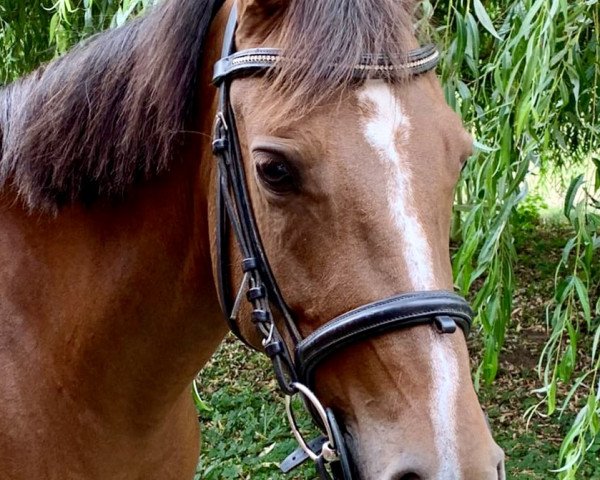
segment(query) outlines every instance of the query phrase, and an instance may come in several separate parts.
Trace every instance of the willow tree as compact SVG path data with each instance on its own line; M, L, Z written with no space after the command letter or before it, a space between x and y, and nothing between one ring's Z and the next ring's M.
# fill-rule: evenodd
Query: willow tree
M597 349L600 338L600 261L600 178L598 109L600 65L600 50L597 33L600 29L600 3L596 0L489 0L483 5L480 0L446 0L435 3L424 1L424 15L441 27L434 32L444 46L445 58L442 71L447 98L473 131L479 152L466 171L457 193L458 205L457 213L461 246L454 258L454 272L458 287L466 294L476 283L475 302L484 337L485 356L478 372L487 383L493 381L498 371L498 358L510 320L516 282L513 268L516 258L513 233L516 208L527 194L526 178L534 170L568 172L575 166L586 173L573 177L565 193L563 213L573 232L572 237L566 238L562 257L556 268L554 296L547 310L548 341L539 363L543 399L529 415L543 408L550 415L569 406L576 393L587 397L564 440L560 451L561 477L573 478L600 429L599 369L600 359ZM575 371L583 331L593 337L589 362L579 371ZM557 386L561 383L571 387L567 398L557 399Z
M38 0L0 0L0 64L0 84L6 83L32 70L41 64L66 51L72 45L99 31L120 25L130 17L142 11L157 0L57 0L52 6L52 1Z
M467 168L457 192L457 206L454 232L461 245L454 258L454 273L458 289L473 296L484 341L485 354L476 375L477 379L492 383L498 371L499 357L511 316L513 295L516 289L514 234L517 207L527 195L526 180L532 170L569 172L574 165L586 173L573 177L564 196L564 218L572 227L572 236L564 239L564 252L556 269L555 292L547 312L548 341L539 363L543 399L530 414L544 408L549 415L569 406L576 393L586 398L563 442L559 460L562 477L573 479L600 427L600 352L599 252L600 248L600 175L598 109L600 66L600 50L597 33L600 29L600 0L485 0L424 0L420 6L420 24L439 42L444 55L441 72L448 102L460 113L476 139L477 154ZM117 26L156 1L152 0L59 0L50 8L40 0L0 0L0 82L7 82L33 69L40 63L64 52L74 43L102 29ZM581 370L575 370L583 332L592 337L589 361ZM557 398L558 384L573 385L567 398Z

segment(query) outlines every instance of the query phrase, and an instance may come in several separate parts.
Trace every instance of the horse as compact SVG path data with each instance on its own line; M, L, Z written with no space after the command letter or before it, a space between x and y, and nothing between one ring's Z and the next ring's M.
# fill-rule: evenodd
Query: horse
M408 303L455 302L448 243L454 189L473 142L447 103L432 69L408 76L404 63L419 46L412 25L416 0L168 0L122 27L94 36L63 56L0 90L0 416L0 477L4 479L135 479L180 480L194 477L200 445L199 426L189 386L227 334L223 308L240 338L273 357L283 388L302 394L329 436L316 461L351 461L351 471L333 471L334 477L370 480L466 480L505 479L503 453L492 438L470 378L469 356L459 312L431 306L413 323L406 323ZM311 366L310 383L294 375L294 336L322 341ZM223 71L213 79L213 65L234 52L255 52L244 58L255 70ZM338 343L342 325L351 327L351 341Z

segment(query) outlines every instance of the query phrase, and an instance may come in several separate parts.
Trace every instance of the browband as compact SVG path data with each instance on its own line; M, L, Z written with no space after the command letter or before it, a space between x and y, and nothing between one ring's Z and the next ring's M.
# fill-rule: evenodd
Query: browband
M388 78L391 72L400 70L412 76L427 72L436 67L440 59L439 52L434 44L429 44L409 52L404 58L391 61L389 57L378 55L364 55L362 60L354 69L354 78ZM282 50L274 48L252 48L228 55L217 62L214 69L213 83L218 86L225 78L235 75L244 75L254 72L261 72L273 68L279 62L294 61L283 56Z
M311 389L314 385L314 371L327 358L334 355L347 346L387 332L411 327L423 324L434 324L440 333L454 333L457 324L466 336L469 334L473 313L465 299L453 293L444 291L428 291L399 295L366 305L344 314L330 321L310 334L297 345L295 354L299 377Z

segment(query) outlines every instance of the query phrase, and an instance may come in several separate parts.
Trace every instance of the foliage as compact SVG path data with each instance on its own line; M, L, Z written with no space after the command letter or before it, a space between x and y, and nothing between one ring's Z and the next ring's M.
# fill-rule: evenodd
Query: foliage
M541 212L548 206L541 195L538 193L529 193L523 201L518 204L513 215L514 222L518 227L515 232L515 234L523 233L526 234L532 234L532 230L536 228L542 221Z
M120 25L133 15L154 4L158 0L56 0L53 4L49 1L39 0L0 0L0 55L3 61L0 65L0 84L5 84L34 69L42 63L52 59L56 55L64 53L75 43L103 29Z
M31 70L41 63L52 58L54 51L49 45L48 38L48 31L50 20L50 14L43 8L41 0L34 0L26 2L20 0L1 0L0 5L0 59L0 84L6 83Z
M540 370L543 374L544 388L540 390L545 396L544 400L551 415L557 407L557 390L559 383L568 384L572 382L577 365L582 334L594 334L591 355L561 404L560 410L566 410L574 397L580 390L584 390L587 398L564 440L560 453L564 478L574 479L578 468L583 462L586 452L600 433L600 407L599 388L600 358L598 354L598 345L600 341L600 299L593 305L590 293L597 293L600 286L599 265L597 261L600 250L600 204L584 189L585 179L582 174L573 179L565 199L564 214L575 232L565 246L555 275L555 296L547 311L547 321L551 334L540 360ZM582 197L577 201L578 193Z
M123 0L119 1L103 0L57 0L53 7L54 12L49 28L49 40L55 47L57 53L63 53L68 50L71 45L94 33L110 27L116 27L122 24L131 17L139 13L149 6L155 4L157 0Z
M198 468L198 480L215 480L249 478L253 480L268 480L277 476L279 462L297 447L291 435L279 393L273 394L277 389L271 374L271 366L265 357L249 350L233 338L229 338L199 376L199 382L209 408L200 413L203 436L203 447ZM313 468L308 465L294 472L294 480L313 479Z
M513 274L516 257L514 238L516 223L520 219L518 206L526 196L526 177L533 169L554 170L583 164L591 171L599 165L589 157L598 149L598 109L600 62L598 39L600 5L598 1L539 0L489 1L484 4L479 0L424 1L424 13L440 26L434 33L445 47L445 60L442 72L447 99L461 115L474 134L479 152L468 167L458 191L461 245L453 260L456 284L465 295L475 287L474 302L483 329L485 354L477 376L489 383L497 376L500 354L511 317L516 280ZM592 266L598 262L597 239L598 224L589 201L573 207L573 197L580 182L579 177L567 194L565 213L575 231L573 239L566 239L566 253L558 267L554 311L550 316L551 336L543 357L545 401L550 414L555 410L556 381L570 379L575 367L581 314L588 331L600 332L591 319L590 292L598 277ZM600 408L594 388L589 388L587 402L563 445L561 459L565 478L573 478L585 454L586 447L599 431L595 414ZM596 379L597 365L584 367L577 385L583 387L582 378ZM598 190L598 185L588 184L590 194ZM572 273L562 278L569 265Z
M436 4L436 19L445 21L437 33L446 47L443 74L447 98L471 128L480 151L472 161L459 188L462 245L454 260L456 283L465 294L478 279L483 281L474 299L486 336L486 356L482 365L483 376L488 383L496 376L498 357L512 308L514 248L512 222L516 207L526 194L524 183L527 174L533 167L555 162L581 162L588 153L597 147L596 125L597 73L595 67L600 52L593 33L598 21L598 5L597 1L571 2L564 0L526 0L511 2L487 2L487 11L479 0L457 0ZM497 18L498 30L491 18Z
M460 113L476 139L477 153L467 167L458 190L454 233L461 241L453 260L457 287L465 294L471 294L482 329L484 354L475 381L493 382L500 370L499 355L503 348L514 309L514 296L520 285L515 274L517 255L515 241L534 234L540 200L527 199L526 179L533 172L584 172L583 176L575 174L565 196L564 217L571 230L564 240L564 252L556 268L554 295L549 295L547 314L548 342L541 356L539 369L543 386L537 393L543 399L529 412L531 416L545 406L548 414L580 408L559 452L563 478L574 478L600 428L599 356L600 322L598 249L600 172L598 118L600 50L597 34L600 28L600 0L426 0L422 1L423 24L437 26L431 32L443 49L442 75L446 96L451 106ZM0 0L0 83L10 82L101 29L122 24L126 19L152 5L156 0L51 0ZM219 397L215 394L207 412L216 424L224 425L226 419L218 416ZM559 393L572 384L565 395Z

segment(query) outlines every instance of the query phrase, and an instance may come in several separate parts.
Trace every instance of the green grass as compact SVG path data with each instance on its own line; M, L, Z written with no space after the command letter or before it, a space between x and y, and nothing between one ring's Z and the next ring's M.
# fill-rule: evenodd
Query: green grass
M244 479L263 480L285 477L278 471L278 463L297 447L291 435L287 422L283 405L283 398L277 391L275 382L272 378L270 364L266 358L248 349L232 338L228 338L200 376L201 395L209 410L200 412L202 432L202 454L200 458L197 478L204 480ZM293 479L311 479L312 468L303 468L294 472Z

